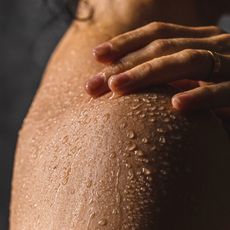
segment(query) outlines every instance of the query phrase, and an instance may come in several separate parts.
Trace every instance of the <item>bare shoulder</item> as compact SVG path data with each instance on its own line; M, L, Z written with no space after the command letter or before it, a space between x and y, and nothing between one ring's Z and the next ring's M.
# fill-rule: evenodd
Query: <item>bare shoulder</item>
M225 224L230 212L230 203L228 199L229 187L227 180L229 160L229 142L219 122L209 114L202 114L187 116L179 114L172 110L170 104L171 92L167 89L161 89L122 97L110 100L106 97L86 103L76 104L67 109L60 115L49 115L47 111L42 115L43 120L36 120L36 113L32 111L25 123L20 135L15 165L11 211L11 223L12 229L19 229L23 225L27 229L106 229L162 229L170 227L172 229L195 229L199 226L215 230L215 223ZM186 223L191 223L189 228Z

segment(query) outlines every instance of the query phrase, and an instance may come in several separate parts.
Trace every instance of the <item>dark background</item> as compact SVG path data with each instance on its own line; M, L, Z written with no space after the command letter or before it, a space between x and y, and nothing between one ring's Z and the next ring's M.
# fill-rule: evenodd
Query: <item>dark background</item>
M8 210L10 194L10 188L14 151L17 138L17 134L21 124L38 86L47 61L55 46L70 24L71 17L64 4L64 0L0 0L0 230L8 229ZM230 24L228 20L224 20L221 24L223 28L227 30L230 28Z

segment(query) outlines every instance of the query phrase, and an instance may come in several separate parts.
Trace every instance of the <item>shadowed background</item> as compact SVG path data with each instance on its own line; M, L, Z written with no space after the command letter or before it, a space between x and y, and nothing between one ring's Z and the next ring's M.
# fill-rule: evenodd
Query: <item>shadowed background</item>
M18 131L38 86L47 61L56 45L70 24L71 17L64 4L64 0L0 0L0 230L4 230L8 229L8 211L10 196L10 185L11 181L13 160ZM230 30L230 19L226 18L221 21L221 26L226 30Z

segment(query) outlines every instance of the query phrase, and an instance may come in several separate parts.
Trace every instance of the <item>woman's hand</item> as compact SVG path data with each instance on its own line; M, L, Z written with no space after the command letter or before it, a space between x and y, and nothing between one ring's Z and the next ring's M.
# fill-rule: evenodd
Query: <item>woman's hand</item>
M188 27L177 25L164 23L154 22L138 29L118 36L109 41L102 44L94 49L94 55L98 61L108 64L106 68L95 76L88 80L86 84L86 90L92 97L99 97L107 92L112 91L117 94L125 94L152 85L169 83L183 91L172 98L172 103L175 108L181 110L187 110L207 108L219 108L226 113L227 109L221 109L230 105L230 35L215 26L205 27Z

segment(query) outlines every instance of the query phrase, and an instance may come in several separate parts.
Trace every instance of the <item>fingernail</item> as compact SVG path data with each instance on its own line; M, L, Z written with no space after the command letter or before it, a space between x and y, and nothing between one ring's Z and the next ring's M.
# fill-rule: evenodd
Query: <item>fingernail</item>
M130 85L131 81L130 77L126 74L122 73L122 74L112 76L110 79L109 84L111 87L113 91L119 90L123 90L127 89Z
M106 43L102 43L102 44L94 48L93 51L94 56L99 57L109 56L110 55L112 51L112 47L111 43L107 42Z
M100 75L97 75L93 77L86 82L86 84L85 88L87 92L91 95L96 95L104 92L106 88L105 82L104 78Z
M181 110L181 109L185 109L189 103L190 103L192 98L190 94L188 93L182 93L175 95L172 99L172 104L174 108Z

